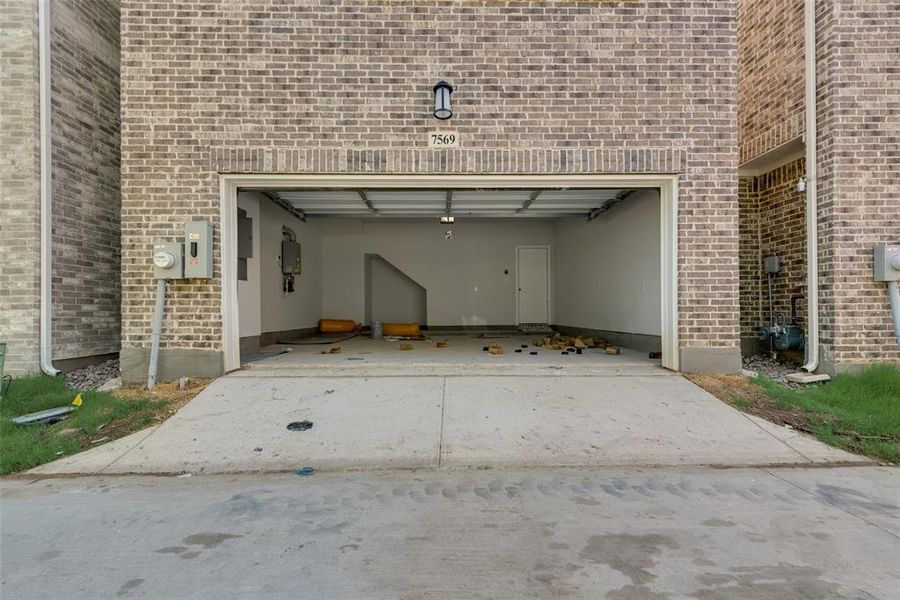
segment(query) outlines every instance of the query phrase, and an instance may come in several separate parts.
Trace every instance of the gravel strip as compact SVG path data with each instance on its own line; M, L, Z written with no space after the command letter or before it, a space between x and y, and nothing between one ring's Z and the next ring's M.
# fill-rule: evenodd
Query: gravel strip
M743 358L743 368L765 376L791 388L799 388L804 386L804 384L788 381L785 377L791 373L795 373L800 370L800 366L792 363L782 363L762 355Z
M80 390L87 390L96 389L108 381L120 376L118 359L113 359L100 364L72 371L65 374L66 383L69 387Z

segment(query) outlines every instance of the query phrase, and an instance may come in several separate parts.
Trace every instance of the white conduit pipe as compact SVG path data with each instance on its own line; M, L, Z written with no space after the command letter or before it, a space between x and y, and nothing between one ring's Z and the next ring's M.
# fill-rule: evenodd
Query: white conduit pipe
M157 289L152 328L152 338L149 361L147 385L147 389L152 390L155 386L157 377L159 353L163 320L167 280L163 278L157 280Z
M806 346L806 363L801 367L804 371L813 372L819 367L818 248L817 188L817 107L816 84L816 0L805 0L805 77L806 141L807 184L806 193L807 275L807 304L808 320Z
M57 375L60 371L53 366L52 361L52 161L51 128L51 61L50 57L51 43L50 0L39 0L39 68L40 170L40 317L39 349L41 370L48 375Z

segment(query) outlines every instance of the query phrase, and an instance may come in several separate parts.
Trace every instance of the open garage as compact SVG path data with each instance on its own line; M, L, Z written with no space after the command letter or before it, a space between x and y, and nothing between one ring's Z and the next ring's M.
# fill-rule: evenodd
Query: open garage
M674 279L667 267L675 257L667 188L642 182L575 181L572 186L561 178L550 182L515 181L514 187L453 180L454 186L415 186L415 181L341 182L341 186L310 182L234 181L223 208L232 219L233 243L226 242L223 288L226 322L224 347L238 346L241 366L249 368L340 369L360 373L379 367L450 372L471 368L525 370L555 365L572 368L677 366L675 343ZM355 331L322 333L322 320L339 320L355 325ZM391 335L391 324L417 325L418 333Z

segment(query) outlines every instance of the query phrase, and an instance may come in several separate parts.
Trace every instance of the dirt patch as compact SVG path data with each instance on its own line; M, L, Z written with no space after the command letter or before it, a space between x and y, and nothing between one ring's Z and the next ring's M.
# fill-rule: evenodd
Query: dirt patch
M211 383L212 379L190 379L182 390L177 382L157 383L153 390L148 390L142 386L126 386L114 391L115 396L128 399L147 399L153 401L165 402L169 411L173 413L185 405Z
M694 383L730 405L742 411L762 418L782 426L787 425L805 432L811 432L810 424L802 411L798 409L787 408L779 406L777 402L765 394L761 388L750 381L747 377L739 375L710 375L686 374L685 377Z
M144 399L161 405L159 412L152 417L152 421L148 423L146 414L141 412L133 412L121 418L112 420L106 423L92 435L90 439L95 440L102 436L111 440L121 437L144 427L159 424L167 419L185 405L211 383L212 379L198 379L189 381L184 389L180 389L178 382L164 383L157 384L152 391L140 386L127 386L116 390L112 393L119 398L131 400Z

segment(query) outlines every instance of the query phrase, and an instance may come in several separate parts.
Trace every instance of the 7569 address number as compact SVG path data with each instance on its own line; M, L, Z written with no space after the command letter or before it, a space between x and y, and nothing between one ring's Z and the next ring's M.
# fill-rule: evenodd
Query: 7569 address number
M455 131L442 131L438 132L430 132L428 135L428 146L432 148L440 148L457 147L459 144L459 134Z

